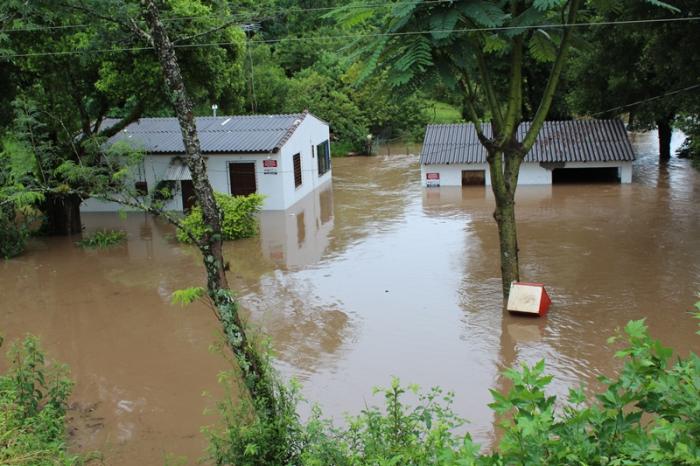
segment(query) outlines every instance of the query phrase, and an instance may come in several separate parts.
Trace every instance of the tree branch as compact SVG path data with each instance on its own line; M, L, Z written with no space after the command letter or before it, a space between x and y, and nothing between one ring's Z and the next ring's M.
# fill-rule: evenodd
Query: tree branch
M522 142L522 147L525 153L529 152L535 141L550 109L559 81L568 50L570 39L574 29L573 27L565 27L555 61L552 67L543 95L542 99L526 135ZM580 2L580 0L572 0L570 5L566 24L570 25L575 23L576 18Z
M98 136L108 138L118 133L131 123L139 119L144 111L145 107L143 100L139 100L126 117L123 118L113 126L106 128L102 130L98 133Z
M485 91L493 123L495 123L494 134L503 126L503 117L490 73L486 62L486 58L481 47L481 43L478 42L474 48L477 60L477 63L483 87Z
M501 145L508 143L512 136L516 131L520 120L522 109L522 76L523 54L523 37L520 35L513 39L513 46L511 56L510 87L509 91L507 111L505 119L498 142Z

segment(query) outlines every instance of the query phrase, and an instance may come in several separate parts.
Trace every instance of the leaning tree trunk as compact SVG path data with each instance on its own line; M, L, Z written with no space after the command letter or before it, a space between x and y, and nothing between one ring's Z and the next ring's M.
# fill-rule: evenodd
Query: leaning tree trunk
M671 118L665 118L657 121L658 134L659 146L659 157L660 161L666 161L670 160L671 156L671 141L672 133Z
M196 199L202 210L204 222L207 227L203 236L197 243L202 254L207 276L207 291L223 329L227 344L238 361L243 380L258 409L265 409L268 414L273 416L276 411L276 400L273 383L266 362L248 338L238 310L238 304L228 286L222 249L221 216L207 174L205 161L202 155L191 102L188 96L173 46L160 19L158 9L153 0L142 0L143 16L151 32L147 38L154 46L180 126L186 154L186 163L191 173Z
M48 235L70 235L80 233L82 229L80 213L80 208L81 198L75 194L56 194L48 193L42 207L45 217L43 228Z

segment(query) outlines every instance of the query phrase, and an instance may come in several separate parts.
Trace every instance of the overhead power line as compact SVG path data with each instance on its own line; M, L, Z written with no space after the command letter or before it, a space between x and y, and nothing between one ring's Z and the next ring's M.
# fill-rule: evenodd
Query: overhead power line
M613 112L653 101L677 94L700 88L700 83L683 88L671 91L649 98L630 103L625 105L619 106L614 107L607 110L591 114L593 117L608 113Z
M700 20L700 16L689 17L637 20L590 22L566 24L561 23L524 26L510 26L475 28L462 28L438 30L426 30L382 33L348 34L317 36L288 37L279 39L255 40L254 44L267 44L285 42L300 42L326 40L357 39L376 37L392 37L409 36L440 33L449 33L488 32L531 29L546 29L592 27L637 24L645 24L667 22L686 22ZM56 56L77 55L95 53L106 53L129 52L152 50L151 46L142 46L138 47L112 48L85 50L74 50L55 52L35 52L0 55L0 59L28 57ZM235 42L218 42L187 44L175 44L174 48L192 48L217 47L238 44Z

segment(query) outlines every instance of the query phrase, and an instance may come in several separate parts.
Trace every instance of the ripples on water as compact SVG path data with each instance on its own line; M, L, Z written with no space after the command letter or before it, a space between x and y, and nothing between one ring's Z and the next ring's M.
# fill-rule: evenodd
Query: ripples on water
M491 193L482 187L422 190L416 154L335 159L333 188L315 194L284 213L262 213L260 237L226 244L226 254L231 263L230 279L251 319L271 335L283 373L301 379L307 399L321 404L329 416L356 411L373 402L371 387L388 384L392 375L427 388L436 384L455 392L456 412L470 420L469 431L484 444L493 439L489 389L505 387L498 371L513 364L545 358L555 379L551 391L562 395L572 385L595 383L598 373L611 373L617 368L605 339L630 319L646 317L653 334L684 352L697 347L694 325L687 313L700 286L699 175L685 161L674 159L667 165L658 167L654 134L634 135L633 139L638 156L632 185L598 184L518 188L517 206L523 279L545 282L555 303L544 320L501 316L498 246ZM197 458L204 444L197 428L212 419L199 415L208 401L201 398L201 390L216 390L215 373L225 365L206 350L217 329L205 306L179 311L166 303L172 290L198 284L203 273L195 250L172 243L170 227L137 214L122 222L116 215L85 215L88 229L113 225L129 230L129 244L108 252L86 252L74 247L70 239L37 240L23 258L0 264L3 298L0 325L10 339L28 331L41 334L52 355L69 363L78 382L72 418L77 430L73 444L80 449L106 449L119 462L159 463L166 451Z

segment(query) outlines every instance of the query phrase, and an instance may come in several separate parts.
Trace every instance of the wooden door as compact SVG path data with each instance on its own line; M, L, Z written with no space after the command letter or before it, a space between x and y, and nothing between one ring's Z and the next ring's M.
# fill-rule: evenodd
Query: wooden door
M255 163L230 163L229 167L230 189L231 195L248 195L256 192Z
M180 180L181 187L182 201L182 207L184 212L189 212L192 207L196 204L196 197L194 193L193 182L190 180Z

